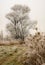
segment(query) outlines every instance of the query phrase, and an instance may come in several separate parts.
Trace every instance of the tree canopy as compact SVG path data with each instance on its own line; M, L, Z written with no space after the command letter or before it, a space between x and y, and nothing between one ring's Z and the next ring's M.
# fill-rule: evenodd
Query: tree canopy
M26 6L18 5L14 5L11 9L14 11L12 12L7 14L6 17L7 18L12 22L8 24L7 23L7 28L10 33L12 38L17 39L19 38L24 39L27 35L28 37L29 32L29 28L30 29L36 28L35 27L37 23L36 21L33 22L31 21L29 16L28 15L28 14L30 10L30 8Z

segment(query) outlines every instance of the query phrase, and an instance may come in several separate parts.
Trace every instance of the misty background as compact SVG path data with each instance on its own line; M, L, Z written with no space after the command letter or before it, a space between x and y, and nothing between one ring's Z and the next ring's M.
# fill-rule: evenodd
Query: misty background
M8 19L6 19L5 15L9 12L13 10L9 9L14 5L17 4L25 5L29 6L31 11L30 12L30 16L31 20L36 20L38 23L38 27L40 31L45 32L45 0L0 0L0 32L2 29L4 34L5 33L6 35L5 29L6 31L6 24L10 22Z

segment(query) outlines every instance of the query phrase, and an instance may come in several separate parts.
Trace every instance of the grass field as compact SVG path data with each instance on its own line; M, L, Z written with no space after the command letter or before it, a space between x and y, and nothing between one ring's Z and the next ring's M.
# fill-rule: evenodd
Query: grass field
M21 44L15 45L17 44L9 45L0 45L0 65L43 65L44 64L45 65L45 36L41 35L39 33L37 34L33 37L29 37L25 40L25 44Z

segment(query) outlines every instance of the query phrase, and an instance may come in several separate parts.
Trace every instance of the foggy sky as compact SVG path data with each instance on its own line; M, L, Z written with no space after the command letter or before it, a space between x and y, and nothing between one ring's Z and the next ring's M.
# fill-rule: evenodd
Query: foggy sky
M30 7L31 11L30 12L30 18L33 20L37 20L38 24L38 27L40 30L45 32L45 0L0 0L0 31L2 29L5 33L5 30L6 24L10 21L6 19L5 16L9 11L12 11L10 9L13 5L18 4L26 5Z

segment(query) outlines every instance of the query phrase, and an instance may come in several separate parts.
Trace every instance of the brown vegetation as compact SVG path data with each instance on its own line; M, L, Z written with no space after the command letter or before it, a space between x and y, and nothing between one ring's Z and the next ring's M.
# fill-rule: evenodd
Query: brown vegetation
M42 33L38 32L34 36L31 35L25 39L25 43L24 42L21 42L21 40L20 41L19 40L17 42L16 41L14 42L14 41L7 43L7 44L5 43L4 46L2 45L3 47L0 46L0 49L4 47L5 49L4 51L1 51L4 52L5 51L5 53L7 54L7 56L3 58L2 58L3 61L3 64L0 58L0 63L2 63L1 65L4 65L5 64L5 65L8 65L7 63L11 63L11 62L14 63L14 65L15 65L15 61L19 63L17 65L43 65L44 64L45 65L45 35L43 35ZM7 45L7 44L9 44L9 49L6 51L6 47L5 44ZM11 54L9 55L10 51L12 51ZM15 50L13 48L16 48ZM13 44L13 46L11 46ZM9 51L9 54L8 51ZM11 65L11 64L8 64ZM14 47L12 48L12 47ZM9 51L9 50L11 50ZM9 60L9 59L11 59ZM20 63L22 63L20 64ZM21 43L20 43L21 42ZM21 44L22 43L22 44ZM11 49L10 48L11 48ZM12 50L13 49L13 50ZM8 54L7 53L8 53ZM4 54L5 55L5 54ZM8 55L9 55L9 56ZM2 56L3 57L3 56ZM0 57L1 58L1 57ZM7 59L6 59L7 58ZM5 59L5 60L4 59ZM13 65L13 64L12 65Z

